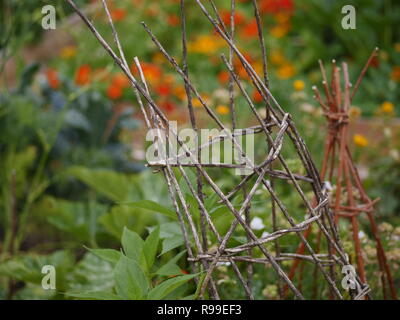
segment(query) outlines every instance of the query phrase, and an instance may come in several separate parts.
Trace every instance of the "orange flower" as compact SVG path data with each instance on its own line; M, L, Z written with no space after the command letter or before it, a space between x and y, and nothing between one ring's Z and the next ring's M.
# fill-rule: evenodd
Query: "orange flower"
M156 89L157 94L159 94L161 96L167 96L169 95L171 91L170 86L169 86L165 84L161 84L157 86Z
M175 26L179 25L180 21L179 17L175 14L170 14L169 16L168 14L167 21L170 26Z
M360 147L365 147L367 146L369 142L367 138L364 135L360 134L356 134L353 136L353 140L356 145Z
M258 30L257 23L255 18L253 18L244 28L242 35L245 37L257 37L258 35Z
M221 115L225 115L229 114L230 110L229 107L228 107L224 105L220 105L216 107L217 114L218 112Z
M228 10L224 10L221 14L222 19L223 23L227 26L230 26L231 12ZM236 11L234 15L234 21L235 25L239 25L243 23L245 19L244 15L241 12L237 11Z
M387 114L394 114L394 104L388 101L386 101L382 103L379 109L380 113Z
M47 81L48 81L50 87L55 90L59 88L60 81L59 80L58 75L56 71L57 70L52 69L48 69L46 72Z
M85 85L89 83L90 82L90 78L91 68L89 65L85 64L78 68L75 78L75 83L78 85Z
M161 78L162 76L162 72L160 68L157 65L149 63L142 62L141 65L144 75L147 81L150 83L158 82ZM137 73L136 65L134 64L132 67L132 71L136 73Z
M125 88L129 87L130 82L126 75L124 73L120 72L115 75L112 80L112 85L117 86L121 88Z
M218 75L218 79L221 84L226 84L229 80L230 76L229 72L225 71L221 71Z
M168 112L173 112L176 108L175 104L173 102L169 101L166 101L160 104L161 108Z
M253 93L253 100L257 103L259 103L263 101L263 97L262 96L259 92L259 91L255 89Z
M291 63L287 62L278 69L277 74L279 78L283 79L287 79L293 77L295 74L296 73L295 68Z
M209 35L201 35L194 41L188 43L188 50L189 52L206 54L210 54L214 53L218 50L225 45L225 44L222 39Z
M273 36L276 38L281 38L285 36L290 30L291 26L289 23L283 23L285 24L280 24L271 28L270 33L271 31L272 36Z
M300 80L295 80L293 84L293 86L296 91L300 91L304 90L305 86L305 85L304 81Z
M289 12L293 11L294 7L294 5L293 0L262 0L260 4L260 11L263 13L276 14L283 11Z
M394 66L392 70L391 77L392 80L398 82L400 81L400 66Z
M113 20L117 22L117 21L121 21L125 19L127 13L125 9L120 8L116 8L111 10L111 16Z
M112 84L108 87L107 91L107 95L110 99L115 100L121 98L122 94L122 88L114 84Z
M175 96L181 100L184 100L186 97L186 92L184 87L182 86L177 86L179 87L175 87L173 91Z

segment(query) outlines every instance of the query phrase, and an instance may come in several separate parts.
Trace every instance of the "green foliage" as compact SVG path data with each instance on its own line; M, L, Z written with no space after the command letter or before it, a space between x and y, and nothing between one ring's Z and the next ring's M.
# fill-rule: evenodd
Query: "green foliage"
M123 252L109 249L97 249L89 250L95 255L113 265L113 277L114 285L112 290L99 289L86 291L80 290L69 292L66 295L80 299L95 299L99 300L108 299L140 300L153 299L175 299L182 298L182 292L177 290L178 289L196 276L196 274L190 275L183 275L176 263L183 256L184 252L180 253L163 265L159 267L155 262L155 260L160 242L160 228L155 228L144 241L137 233L125 228L121 240ZM173 278L165 279L164 276L173 276Z

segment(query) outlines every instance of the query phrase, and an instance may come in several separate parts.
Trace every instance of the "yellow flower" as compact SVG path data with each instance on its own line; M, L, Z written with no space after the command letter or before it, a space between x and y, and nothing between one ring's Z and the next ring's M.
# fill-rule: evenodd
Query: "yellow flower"
M400 43L395 43L394 47L396 52L400 52Z
M186 92L184 86L179 86L174 88L173 92L180 100L184 100L186 97Z
M280 24L283 24L289 22L291 15L289 13L285 12L280 12L275 15L275 17L276 21Z
M217 113L219 113L221 115L225 115L229 114L230 110L229 107L228 107L224 105L218 105L216 108Z
M364 135L360 134L356 134L353 136L353 140L356 145L360 147L366 147L368 144L369 143L367 138Z
M386 101L382 103L380 107L380 110L382 113L391 114L394 112L394 107L393 103L389 102L390 101Z
M164 55L160 52L158 52L154 54L152 58L152 62L154 63L161 64L165 62L166 61Z
M361 114L361 109L359 107L353 106L352 106L349 111L349 114L351 118L356 118L360 116Z
M190 52L197 53L210 54L214 53L224 45L222 39L217 39L214 37L210 35L204 35L202 36L201 36L196 40L192 42L188 43L188 51Z
M200 101L197 97L195 97L192 99L192 103L193 107L200 108L202 107L202 103ZM208 95L204 94L202 95L201 96L202 100L208 105L210 101L210 97Z
M294 76L296 72L295 69L295 68L291 63L287 62L280 67L277 72L278 77L282 79L288 79Z
M284 63L285 61L285 59L283 53L279 50L271 50L270 59L271 63L275 65L280 65Z
M300 80L295 80L293 84L293 86L296 91L300 91L304 90L305 86L305 85L304 81Z
M285 36L290 30L291 26L289 23L283 23L285 24L280 24L270 29L271 34L276 38L281 38Z
M67 59L72 58L76 55L77 50L76 46L67 46L63 48L62 49L60 54L61 58Z

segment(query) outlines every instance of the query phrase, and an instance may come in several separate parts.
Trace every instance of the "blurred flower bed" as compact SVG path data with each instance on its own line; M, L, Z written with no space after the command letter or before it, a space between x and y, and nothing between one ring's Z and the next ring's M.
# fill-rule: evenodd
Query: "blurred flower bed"
M144 167L145 129L138 105L128 80L111 61L89 32L62 1L55 1L58 17L57 30L44 32L40 27L42 1L22 7L17 1L9 0L2 11L3 16L13 11L17 14L4 18L1 33L1 50L0 131L1 172L2 186L0 234L4 239L1 245L0 296L18 298L62 298L60 294L42 294L35 287L39 282L30 270L38 267L41 260L65 266L59 280L64 291L84 290L107 282L111 288L113 279L104 279L100 269L93 280L80 275L80 268L90 268L99 263L95 254L82 250L82 245L93 247L118 247L124 225L141 235L147 234L149 226L159 225L163 236L163 261L168 261L172 252L183 248L181 239L176 232L176 222L155 207L154 202L170 209L171 205L165 186ZM322 83L317 61L348 61L352 82L359 73L373 48L379 46L379 55L368 72L351 109L351 139L353 151L369 193L373 197L382 197L377 214L391 266L396 275L396 285L400 287L400 255L399 251L400 223L400 107L400 5L395 1L361 0L357 2L357 30L343 30L341 26L341 8L347 1L295 0L259 0L265 30L269 77L272 92L283 107L293 115L318 165L322 161L323 130L325 123L321 110L313 98L311 87ZM108 0L109 6L133 72L138 74L132 58L139 57L154 99L167 115L184 127L189 122L184 84L157 50L140 24L142 20L149 25L165 47L180 63L181 51L179 0ZM229 53L227 46L206 21L194 3L188 3L188 44L190 76L204 98L225 121L229 122L229 75L218 56ZM263 68L258 43L257 27L250 0L237 0L235 40L260 76ZM101 33L111 40L111 32L99 1L75 1L87 11ZM240 298L240 293L235 292L231 272L221 266L219 274L228 298ZM373 243L366 229L363 243L370 268L370 278L378 279L372 247ZM245 101L237 100L238 125L248 126L249 111L241 108ZM258 288L258 298L277 298L276 287ZM230 13L229 0L220 6L223 22L229 26ZM260 95L253 91L252 96L261 112L265 112ZM247 79L246 72L237 60L233 62L240 76ZM194 98L193 105L200 117L201 102ZM221 180L231 185L229 174L221 174ZM136 202L136 207L125 206L122 202ZM18 220L17 230L12 229L14 219ZM378 281L373 280L373 286L379 287ZM188 268L181 259L182 269ZM111 268L108 261L103 269ZM186 290L194 289L191 283ZM46 228L46 235L39 231Z

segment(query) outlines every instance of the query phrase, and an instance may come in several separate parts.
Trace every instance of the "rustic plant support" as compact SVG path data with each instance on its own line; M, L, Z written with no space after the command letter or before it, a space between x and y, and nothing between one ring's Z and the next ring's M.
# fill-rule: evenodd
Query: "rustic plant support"
M201 0L194 0L201 11L230 48L229 58L222 55L222 59L230 74L229 90L230 94L231 128L237 128L234 91L235 84L246 101L259 125L253 128L253 134L263 134L268 143L265 160L260 164L256 164L245 154L237 140L237 136L233 135L201 96L190 78L186 46L186 29L185 0L180 0L182 45L182 67L166 51L147 25L142 23L154 43L182 79L185 85L191 126L195 131L199 130L192 104L192 98L197 98L208 116L214 121L219 129L225 130L226 135L214 138L210 143L216 140L229 139L242 156L247 166L251 166L252 174L241 177L241 182L226 195L214 181L208 167L220 167L235 168L235 166L202 164L191 149L180 140L174 128L169 127L168 119L152 98L138 59L134 59L139 72L139 80L134 77L129 67L105 0L102 2L110 24L118 51L114 51L86 16L76 6L73 0L67 0L109 54L129 79L148 127L166 132L172 135L190 158L191 164L171 164L167 157L164 162L157 164L157 172L162 172L165 177L172 201L180 223L188 255L188 260L194 271L204 271L204 276L197 280L200 287L200 297L205 299L207 290L211 299L219 299L218 287L213 272L218 263L229 261L248 299L254 299L252 282L253 264L259 263L271 266L276 272L280 284L289 287L295 299L305 299L304 295L288 276L281 265L282 261L300 259L314 264L323 275L333 297L337 299L343 299L343 289L337 285L336 273L342 266L350 264L341 245L333 215L329 207L327 194L307 147L296 128L293 119L279 104L269 90L266 52L257 1L253 0L254 10L258 28L263 65L263 78L262 80L234 43L235 26L234 22L235 0L231 1L231 12L230 27L225 26L213 1L209 0L215 19ZM263 185L272 202L271 216L273 228L272 233L259 239L250 227L251 203L255 193ZM212 216L205 207L203 194L205 186L210 187L235 218L226 234L220 234L213 222ZM292 187L302 200L307 216L303 221L295 221L290 209L285 206L274 188L274 181L287 184ZM233 65L233 57L239 59L253 85L263 98L267 109L267 117L262 119ZM290 139L306 171L306 175L295 173L289 168L281 152L285 135ZM302 232L315 224L321 233L321 241L324 240L332 250L327 253L317 253ZM278 239L288 234L296 234L307 250L307 254L295 254L285 251L279 246ZM186 184L197 203L200 214L200 222L199 226L194 222L191 209L185 198L180 183ZM240 224L246 233L247 243L234 247L229 247L228 242ZM243 202L240 210L236 209L231 199L243 192ZM278 214L282 214L290 226L289 228L279 228L276 220ZM312 190L315 201L309 200L303 190L305 185ZM196 186L191 181L187 173L195 168L196 174ZM270 252L264 244L270 242L275 243L275 253ZM253 257L253 253L257 247L264 257ZM177 167L183 182L179 182L173 167ZM210 232L217 239L217 243L211 243ZM274 170L273 163L279 164L282 170ZM356 276L356 282L361 286L361 280ZM282 290L279 290L280 299L284 297ZM361 297L369 293L359 292ZM248 134L247 130L242 130L243 134Z
M352 158L348 144L348 128L351 103L369 66L378 53L378 47L372 52L353 89L349 79L348 67L346 63L342 62L342 70L337 66L336 61L332 61L332 70L331 81L328 83L327 74L322 61L319 62L323 80L322 82L325 98L322 97L317 87L313 87L315 98L320 105L328 122L324 156L321 171L321 179L329 181L335 188L332 192L330 203L335 216L335 224L341 218L347 218L350 222L357 266L362 283L366 284L366 278L360 238L358 218L360 214L366 213L370 224L372 234L376 244L377 255L381 276L383 294L385 299L389 296L393 299L397 299L393 281L384 250L378 231L373 213L375 204L379 199L371 200L365 192L356 166ZM289 275L292 280L301 262L301 260L295 260ZM306 248L301 243L296 254L302 254ZM308 238L312 229L312 224L304 233L304 237ZM341 73L343 73L344 91L341 87ZM300 265L299 276L301 282L302 269Z

